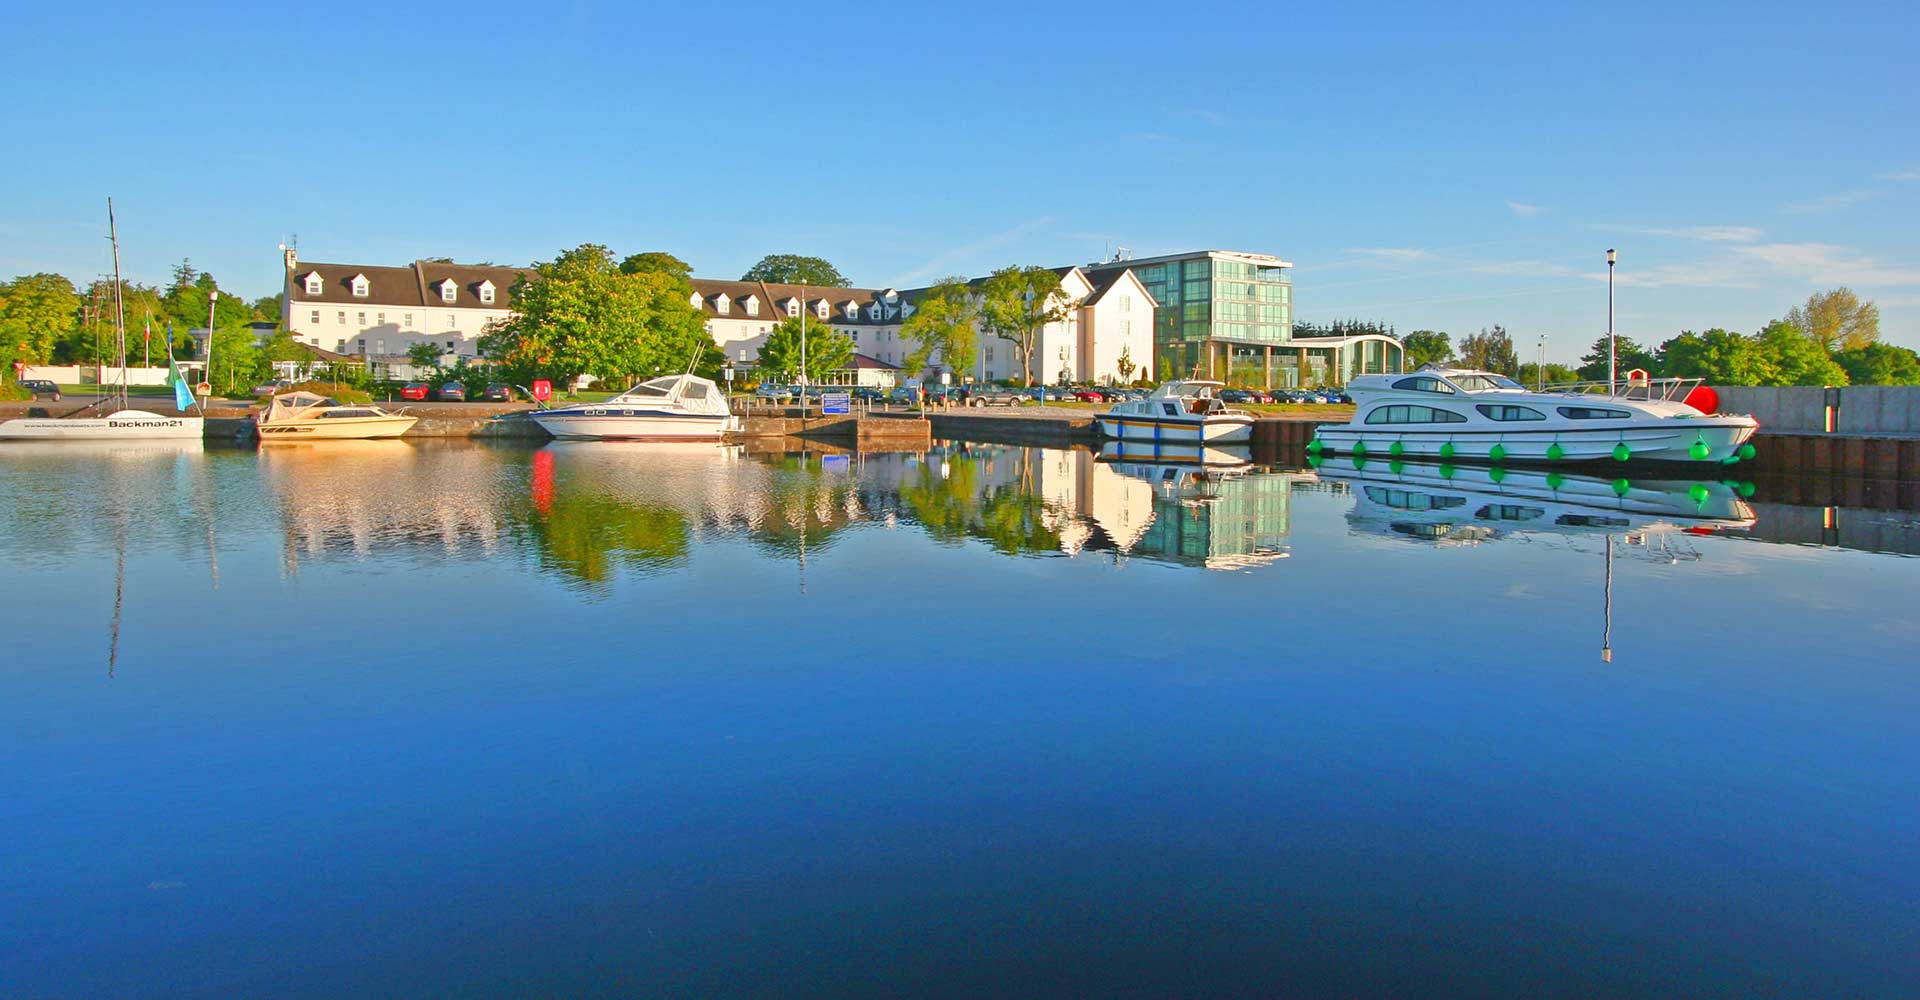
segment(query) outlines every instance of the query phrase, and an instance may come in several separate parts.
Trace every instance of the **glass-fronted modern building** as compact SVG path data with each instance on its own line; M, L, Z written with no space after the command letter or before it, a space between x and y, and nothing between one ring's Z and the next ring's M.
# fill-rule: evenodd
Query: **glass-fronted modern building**
M1231 251L1209 250L1135 259L1120 256L1084 267L1089 273L1130 267L1155 299L1155 377L1164 380L1187 377L1211 378L1240 386L1277 387L1342 384L1355 373L1401 371L1404 359L1398 342L1388 337L1328 338L1297 341L1292 337L1293 314L1292 263L1272 255Z

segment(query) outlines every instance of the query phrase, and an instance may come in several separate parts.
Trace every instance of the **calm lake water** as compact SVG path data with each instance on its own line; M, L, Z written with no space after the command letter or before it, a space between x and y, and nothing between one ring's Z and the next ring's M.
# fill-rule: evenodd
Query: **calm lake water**
M369 442L248 452L6 447L0 455L0 622L0 997L952 995L1915 995L1920 972L1920 558L1920 514L1803 508L1734 483L1626 483L1418 468L1257 469L1223 481L1071 451L959 445L922 455L746 455L719 447L582 445L521 449Z

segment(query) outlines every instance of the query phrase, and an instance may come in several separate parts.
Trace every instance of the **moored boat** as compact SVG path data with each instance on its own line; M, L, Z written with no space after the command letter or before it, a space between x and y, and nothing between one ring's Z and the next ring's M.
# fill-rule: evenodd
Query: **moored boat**
M1197 444L1224 444L1250 441L1255 417L1244 411L1230 409L1216 396L1223 383L1201 380L1177 380L1162 384L1144 399L1116 403L1094 419L1101 436L1127 441Z
M1533 390L1496 373L1428 365L1415 373L1359 375L1346 386L1357 407L1349 423L1320 427L1310 451L1329 449L1362 456L1420 457L1479 462L1628 460L1724 463L1753 456L1748 442L1759 426L1752 417L1708 412L1718 404L1696 379L1633 379L1612 385L1587 383Z
M343 404L333 399L309 392L299 391L275 396L256 422L262 444L308 440L374 439L399 437L413 426L418 418L402 413L392 413L372 404Z
M739 428L739 419L731 413L725 394L714 381L688 373L651 379L601 403L582 404L530 413L529 417L551 435L560 440L669 440L714 439Z
M201 416L175 415L135 409L123 409L98 417L24 417L0 422L0 439L58 441L87 440L145 440L198 439L204 437L204 420Z

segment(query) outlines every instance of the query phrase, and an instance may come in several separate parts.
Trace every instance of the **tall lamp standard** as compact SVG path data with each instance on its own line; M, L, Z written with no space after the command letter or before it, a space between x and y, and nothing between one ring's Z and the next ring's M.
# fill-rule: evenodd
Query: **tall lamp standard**
M806 294L806 284L802 282L800 300L800 371L799 375L800 389L800 402L803 419L807 411L807 349L806 316L807 309Z
M1615 249L1610 248L1605 252L1608 268L1608 330L1609 358L1609 395L1617 393L1617 363L1614 324L1614 304L1613 277L1617 254Z

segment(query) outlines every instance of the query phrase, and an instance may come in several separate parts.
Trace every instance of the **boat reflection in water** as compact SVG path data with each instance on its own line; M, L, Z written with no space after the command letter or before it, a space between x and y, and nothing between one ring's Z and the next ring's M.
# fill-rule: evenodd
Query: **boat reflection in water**
M1752 488L1726 482L1695 480L1608 479L1550 471L1456 466L1426 462L1329 460L1318 469L1324 480L1347 483L1355 498L1348 522L1357 531L1397 535L1445 545L1474 544L1524 532L1550 532L1560 534L1645 534L1681 531L1702 533L1751 527L1755 515L1740 493Z

